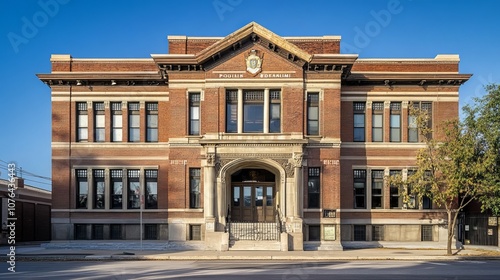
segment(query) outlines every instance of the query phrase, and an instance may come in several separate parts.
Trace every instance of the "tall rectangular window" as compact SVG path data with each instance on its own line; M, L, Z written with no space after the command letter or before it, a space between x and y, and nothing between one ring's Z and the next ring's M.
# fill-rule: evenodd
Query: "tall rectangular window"
M140 207L140 194L141 196L140 187L140 180L139 182L140 174L140 170L127 170L128 172L127 182L128 184L128 194L127 192L128 200L128 209L139 209Z
M416 197L413 193L412 195L413 188L411 184L408 184L407 187L406 191L408 195L408 200L409 201L405 202L408 209L418 209L418 205L416 199ZM411 169L410 168L407 172L407 180L415 174L415 170Z
M201 169L199 168L190 168L189 170L190 194L190 208L200 208L201 206L200 198L201 194L200 187L200 177Z
M402 208L402 198L400 195L400 189L398 185L391 184L390 187L390 207L393 208ZM402 170L390 170L390 176L397 176L401 177L402 172L400 171Z
M366 170L356 169L354 171L353 169L354 189L354 208L360 209L362 208L366 208Z
M234 133L238 132L238 91L236 90L227 90L226 95L226 132L229 133Z
M77 195L76 208L88 208L88 185L87 170L85 169L78 169L76 170L75 170L77 182L77 189L76 191Z
M96 209L104 209L105 207L105 187L104 174L104 170L102 169L96 169L98 170L93 170L93 193L94 191L93 208Z
M318 167L310 167L308 170L308 208L320 208L320 168Z
M432 209L432 200L430 196L425 195L423 196L422 197L422 208L425 209ZM427 180L432 176L431 171L427 170L426 172L425 170L424 176L425 176ZM432 186L428 185L427 184L427 188L429 188Z
M77 141L82 142L88 141L88 118L87 103L85 102L78 102L76 103L77 107Z
M111 208L114 209L122 209L123 205L122 203L123 199L123 170L119 169L115 169L117 170L110 170L111 178Z
M244 117L243 124L243 132L248 133L263 133L264 109L264 90L245 90L243 93L244 102L243 105L243 113Z
M373 102L372 105L372 141L375 142L382 142L383 140L383 123L384 103L382 102Z
M104 103L102 102L95 102L94 105L94 141L97 142L104 142L105 140L105 120Z
M382 170L373 170L372 173L372 208L374 209L379 208L383 208L383 195L384 175L384 171Z
M408 115L408 142L418 142L419 140L418 133L417 116L413 114L410 112ZM414 109L418 109L420 106L419 102L413 102L411 106L413 106Z
M140 107L139 103L128 103L129 117L128 129L129 131L129 137L128 141L131 142L136 142L140 141Z
M157 142L158 140L158 103L146 103L146 141L149 142Z
M145 208L148 209L157 209L158 207L158 190L157 186L158 176L158 170L145 170L145 178L146 182L145 187L146 185L145 193L146 199L145 204Z
M319 93L308 93L307 96L307 134L310 135L319 135Z
M401 142L401 102L391 102L390 105L390 141L393 142Z
M432 112L432 103L430 102L422 102L421 105L421 110L427 113L428 119L426 124L426 128L427 127L432 129L432 117L433 119ZM425 136L429 139L432 139L432 132Z
M122 119L123 121L122 112L122 103L120 102L112 102L111 105L111 123L112 127L111 132L111 141L116 142L121 142L122 140L122 128L123 124Z
M417 122L417 116L411 113L408 116L408 142L419 142L419 134ZM425 125L430 128L432 128L432 102L412 102L411 106L415 109L419 109L422 111L427 113L428 119L426 124ZM430 134L426 135L428 139L432 139L432 131Z
M353 107L354 115L353 113L354 124L353 137L353 141L358 142L364 142L365 140L365 103L363 102L355 102L353 103Z
M189 93L189 135L199 135L200 133L200 93Z
M280 90L270 90L269 95L270 93L269 116L269 132L272 133L277 133L281 132L281 105Z

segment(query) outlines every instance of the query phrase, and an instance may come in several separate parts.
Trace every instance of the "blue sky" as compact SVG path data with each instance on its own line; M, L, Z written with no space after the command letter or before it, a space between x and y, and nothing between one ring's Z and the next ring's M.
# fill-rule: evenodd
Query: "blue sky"
M50 181L33 175L51 178L51 114L50 89L36 78L35 73L50 73L50 54L69 54L77 58L147 58L152 54L167 53L167 35L206 36L226 36L251 21L255 21L281 36L307 36L342 35L342 53L358 53L361 58L433 58L438 54L460 54L460 72L475 74L460 90L461 106L484 94L483 85L490 83L500 83L500 39L498 35L500 24L500 1L430 0L426 1L408 0L339 1L325 0L292 1L246 0L150 1L56 0L2 0L0 4L1 22L0 28L1 88L0 95L0 178L7 178L7 162L14 162L23 169L26 183L50 190Z

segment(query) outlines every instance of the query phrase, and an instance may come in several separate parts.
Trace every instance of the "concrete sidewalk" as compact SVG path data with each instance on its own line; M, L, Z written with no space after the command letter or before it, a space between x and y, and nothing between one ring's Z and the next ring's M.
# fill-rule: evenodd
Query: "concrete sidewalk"
M296 260L313 261L341 261L364 260L417 260L430 261L435 260L442 261L492 259L500 260L500 252L497 247L468 247L462 250L453 250L454 256L446 256L446 250L440 249L389 249L385 248L353 249L341 251L291 251L287 252L275 251L194 251L184 251L120 250L52 249L45 248L39 245L17 246L15 252L16 260L23 261L54 261L87 260L91 261L102 260L185 260L193 261L200 260L261 260L284 261ZM10 248L0 247L0 260L5 261Z

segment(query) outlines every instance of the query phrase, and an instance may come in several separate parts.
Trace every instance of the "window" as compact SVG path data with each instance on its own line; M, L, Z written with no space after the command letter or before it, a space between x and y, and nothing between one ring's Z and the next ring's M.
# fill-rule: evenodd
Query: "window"
M236 90L227 90L226 95L226 132L229 133L234 133L238 132L238 91Z
M400 195L400 193L399 186L391 184L390 187L390 207L393 208L401 208L402 206L402 198ZM390 176L397 176L401 177L402 172L399 170L390 170Z
M241 90L231 89L226 91L226 133L279 133L281 130L281 111L280 90L273 89L269 90L256 89L248 90ZM242 119L237 118L240 113ZM242 112L239 111L241 107Z
M104 174L104 170L100 169L96 170L93 170L93 190L94 194L93 207L95 209L104 209L105 207L105 187Z
M244 104L243 111L244 117L243 128L243 132L248 133L263 133L263 125L264 117L263 119L264 111L264 90L246 90L243 92Z
M128 176L127 180L128 186L128 209L139 209L140 207L140 183L139 179L140 175L140 171L138 170L127 170L128 172Z
M158 103L146 103L146 140L148 142L157 142L158 140Z
M320 208L320 168L318 167L310 167L308 170L308 208Z
M361 170L355 169L357 170L353 170L354 176L353 174L354 182L354 208L366 208L366 170Z
M158 170L145 170L146 185L145 196L146 194L145 208L148 209L156 209L158 208L158 204L157 199L158 193L157 184Z
M409 209L418 209L418 205L417 205L415 196L416 195L412 194L412 185L410 184L408 184L407 188L406 192L407 191L409 197L408 200L406 207ZM407 180L412 176L414 176L415 172L415 170L411 170L411 169L407 171Z
M88 118L87 103L85 102L78 102L77 105L77 141L81 142L88 141Z
M144 227L144 239L147 240L157 240L158 238L158 228L157 224L145 224Z
M75 224L74 227L74 239L77 240L84 240L88 239L87 231L87 227L89 227L85 224Z
M123 239L122 234L122 225L118 224L111 224L110 227L110 239Z
M201 240L201 225L189 225L189 240Z
M79 195L77 197L76 208L87 208L88 206L87 202L88 200L88 187L87 170L85 169L78 169L77 171L76 169L77 185L77 189L76 193Z
M94 224L96 225L92 225L92 240L100 240L104 239L104 226L101 224Z
M189 180L190 182L190 208L200 208L200 177L201 169L199 168L190 168L189 172L190 176Z
M425 209L432 209L432 202L431 198L427 196L423 196L422 199L422 208Z
M372 170L372 207L373 209L378 208L383 208L383 195L384 175L384 171L382 170Z
M269 132L272 133L277 133L281 132L281 117L280 90L270 90L269 119Z
M123 184L122 180L123 176L123 170L118 169L116 170L110 170L111 178L111 208L114 209L122 209L123 205L122 200L123 202Z
M431 225L422 225L421 228L421 241L433 241L433 226Z
M104 103L102 102L97 102L95 103L94 104L94 141L97 142L104 142L105 140L105 120Z
M365 103L363 102L354 102L353 104L354 116L353 114L354 122L353 141L358 142L364 142L365 140Z
M417 116L413 114L410 112L408 116L408 142L418 142L419 139L418 134ZM415 102L411 105L415 108L419 108L419 104L417 101L415 104Z
M422 102L421 105L421 110L426 112L428 117L427 124L426 122L426 127L431 128L432 128L432 103L430 102ZM432 132L425 136L429 139L432 139Z
M419 142L419 135L417 121L417 116L412 114L411 111L408 117L408 142ZM411 106L415 109L419 109L423 111L427 112L428 118L427 124L426 125L427 127L432 128L432 103L430 102L412 102ZM432 134L430 134L426 136L430 139L432 138Z
M321 240L320 235L321 229L320 225L309 225L308 227L308 231L309 241L319 241Z
M422 208L425 209L432 209L432 201L430 197L425 195L422 198ZM430 178L428 177L432 176L430 171L425 171L424 175L426 178ZM429 188L430 188L430 186L426 186Z
M189 135L199 135L200 133L200 93L189 93Z
M384 103L382 102L373 102L372 105L372 141L375 142L382 142L383 140L383 123Z
M140 141L140 114L139 107L140 109L139 103L130 103L128 104L129 114L129 121L128 125L129 133L129 142L136 142Z
M319 135L319 93L308 93L307 96L307 134L310 135Z
M382 225L374 225L372 228L372 240L375 241L383 241L384 239L384 226Z
M366 241L366 226L364 225L354 225L354 241Z
M122 124L123 126L122 117L122 103L120 102L115 102L111 103L111 112L112 118L111 120L112 124L111 137L111 141L116 142L121 142L122 140Z
M401 142L401 102L391 102L390 105L390 141L393 142Z

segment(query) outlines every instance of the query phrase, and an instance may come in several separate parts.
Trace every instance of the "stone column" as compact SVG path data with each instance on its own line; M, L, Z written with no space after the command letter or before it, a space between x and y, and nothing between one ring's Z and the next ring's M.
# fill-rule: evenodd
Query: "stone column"
M214 207L215 175L215 154L211 153L207 155L206 164L205 168L204 177L204 185L205 191L204 189L205 197L204 195L205 200L204 205L205 214L205 218L214 218Z
M295 188L294 205L294 209L293 216L297 218L300 218L302 214L303 202L302 196L303 192L303 182L302 165L302 161L303 155L301 154L294 154L293 156L293 160L295 179Z

